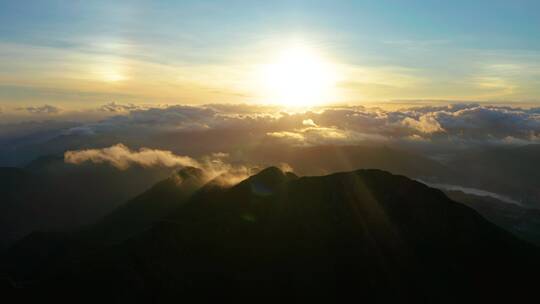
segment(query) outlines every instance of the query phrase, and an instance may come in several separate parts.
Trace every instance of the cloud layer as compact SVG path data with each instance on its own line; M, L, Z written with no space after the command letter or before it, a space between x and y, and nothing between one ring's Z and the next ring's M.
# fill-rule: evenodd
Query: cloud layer
M118 168L137 161L141 165L190 163L188 158L174 158L159 150L143 149L134 153L124 146L114 146L119 142L136 149L144 147L158 147L182 155L197 157L217 152L229 153L237 159L242 157L242 150L262 145L283 146L351 145L372 143L426 149L437 148L440 154L445 150L457 149L485 145L519 145L540 143L540 108L524 108L477 104L455 104L436 106L428 106L390 110L357 106L326 107L300 112L287 112L280 108L269 106L222 104L199 106L183 105L144 107L111 103L98 109L88 110L88 117L97 113L111 113L105 116L84 120L84 111L78 111L75 116L68 116L68 112L62 112L42 118L42 123L34 116L31 123L19 123L3 124L0 134L0 142L11 142L12 146L0 147L0 154L12 155L12 148L17 147L18 155L22 155L29 161L43 151L43 146L31 146L37 143L46 143L54 137L54 143L47 147L47 153L62 153L67 150L81 149L80 143L85 143L84 148L111 146L110 150L98 151L90 149L83 154L69 155L75 161L79 156L96 161L115 163ZM43 135L43 126L54 125L55 129ZM53 115L55 123L49 121Z
M455 105L421 107L390 111L378 108L352 107L329 107L307 112L289 113L274 108L238 105L220 106L175 106L132 110L125 115L114 116L97 123L85 126L89 133L124 130L141 131L145 133L154 132L221 130L251 130L272 138L291 139L291 143L312 145L337 142L350 143L372 140L449 140L498 142L502 143L515 141L536 142L540 135L540 108L527 109L475 104L453 104Z

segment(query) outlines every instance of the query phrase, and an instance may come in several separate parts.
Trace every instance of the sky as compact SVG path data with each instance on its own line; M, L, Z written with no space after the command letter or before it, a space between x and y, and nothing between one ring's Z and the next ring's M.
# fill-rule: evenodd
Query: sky
M517 104L540 105L540 1L396 1L63 1L20 1L0 0L0 111L23 109L42 109L44 105L72 109L85 109L112 102L130 104L155 104L274 103L289 104L305 98L305 104L345 104L349 105L464 101L487 102L509 105Z

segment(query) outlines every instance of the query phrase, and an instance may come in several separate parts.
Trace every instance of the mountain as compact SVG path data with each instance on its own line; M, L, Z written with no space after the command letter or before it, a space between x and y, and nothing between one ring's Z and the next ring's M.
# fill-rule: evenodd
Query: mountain
M24 196L21 194L32 187L34 183L30 175L24 170L18 168L0 167L0 193L1 201L0 206L1 210L0 215L0 249L7 247L10 241L17 238L18 234L17 229L11 227L22 225L17 219L10 218L13 214L21 212L21 207L25 202Z
M62 156L48 156L37 159L23 168L0 167L0 249L4 248L13 242L35 231L64 231L75 230L84 225L92 223L101 218L129 199L145 191L157 182L170 175L172 168L145 168L134 166L126 170L120 170L104 164L89 164L75 165L65 163Z
M540 145L515 146L511 145L495 146L486 146L479 148L451 151L444 155L439 155L441 151L437 152L419 149L415 150L403 147L385 146L378 144L369 145L339 146L334 145L306 147L282 147L278 145L258 145L248 154L255 162L275 164L284 162L292 166L296 172L302 175L322 175L336 172L375 168L434 183L443 183L488 191L509 197L533 208L540 208ZM435 160L434 155L439 156Z
M455 156L448 164L449 167L460 168L460 170L456 171L453 179L447 182L462 186L486 190L508 196L529 206L535 208L540 208L540 145L534 144L535 145L513 146L501 146L489 147L478 149L471 149Z
M47 142L52 141L56 138L61 137L65 130L81 125L79 123L56 121L50 119L45 121L32 121L13 123L8 123L0 122L0 167L15 166L19 166L28 162L36 158L50 153L50 151L46 146ZM63 153L58 141L50 145L50 147L56 149L56 153Z
M283 162L292 166L296 172L302 175L321 175L351 170L376 168L416 178L429 179L435 177L439 178L444 177L450 173L451 169L436 161L417 153L378 144L369 145L330 145L303 147L287 147L272 145L259 145L247 154L255 163L278 163Z
M156 184L142 194L122 204L109 214L98 221L82 228L63 233L42 231L33 232L8 248L1 256L3 260L0 264L0 273L11 273L11 277L18 281L36 280L46 276L61 266L64 260L76 259L82 256L104 249L149 229L154 222L163 218L173 212L189 199L192 194L207 182L207 177L201 169L191 167L187 167L179 170L164 180Z
M19 295L44 299L51 296L58 302L92 302L105 299L109 302L156 302L220 300L253 301L313 300L386 302L390 301L444 303L480 301L521 300L535 295L534 280L528 280L540 270L538 249L490 223L472 209L451 200L440 191L404 177L377 170L361 170L314 177L298 177L275 168L268 168L232 187L206 186L197 191L186 201L146 229L131 237L101 250L62 261L57 271L16 291ZM173 191L153 198L152 190L140 196L155 202L173 200L179 195Z
M88 227L85 232L93 238L106 243L121 241L148 228L156 221L165 217L176 210L183 203L196 191L208 181L203 170L192 167L186 167L179 170L166 179L158 183L140 195L120 206L111 213L95 224Z
M511 203L501 201L493 197L468 194L461 191L453 190L455 191L445 191L445 194L455 201L462 203L474 209L491 222L503 228L517 236L536 245L540 245L540 210Z

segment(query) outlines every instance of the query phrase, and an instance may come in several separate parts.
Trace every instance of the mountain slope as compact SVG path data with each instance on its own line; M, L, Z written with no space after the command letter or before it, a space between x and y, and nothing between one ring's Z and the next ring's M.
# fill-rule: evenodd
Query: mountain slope
M517 146L498 146L468 151L457 155L449 163L449 167L461 168L452 179L448 183L474 188L483 189L508 196L529 206L535 208L540 208L540 145L534 143L533 145Z
M94 222L109 213L122 203L147 189L172 173L170 168L144 168L134 166L126 170L120 170L104 164L80 165L66 164L62 157L42 157L23 168L0 167L0 250L34 231L69 231Z
M408 301L451 302L469 300L500 300L507 296L513 299L530 296L532 282L525 279L539 270L537 249L491 224L470 208L450 200L440 191L403 177L376 170L362 170L319 177L299 177L269 168L231 188L225 189L202 189L177 211L131 239L67 265L68 270L28 291L27 295L47 295L51 293L66 296L65 300L92 301L105 298L112 302L132 302L196 300L248 300L252 301L325 299L330 300L356 299L370 301Z
M536 245L540 245L540 210L501 201L492 197L467 194L461 191L444 191L452 200L462 203L474 209L491 222L521 238Z
M155 221L165 217L174 211L196 191L203 186L206 181L206 177L203 170L192 167L186 167L173 174L168 178L158 183L143 193L119 207L111 213L95 224L88 227L86 231L87 235L104 243L120 241L140 232L152 225Z
M62 233L34 232L17 242L1 254L0 267L0 273L7 273L18 281L27 281L38 280L61 268L64 261L79 258L97 251L104 250L114 244L121 242L150 228L154 222L165 217L173 212L189 199L194 192L203 186L208 178L200 168L186 167L176 172L166 179L156 184L148 190L123 204L99 221L78 230Z

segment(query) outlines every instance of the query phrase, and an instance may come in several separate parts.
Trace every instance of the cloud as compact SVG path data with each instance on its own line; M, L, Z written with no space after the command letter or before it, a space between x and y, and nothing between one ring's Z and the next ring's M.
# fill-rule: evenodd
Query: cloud
M279 107L248 105L214 105L192 106L185 105L146 107L121 106L115 103L106 105L113 114L96 121L73 124L60 133L72 137L84 137L90 146L112 145L121 142L129 146L158 146L172 151L194 155L209 155L217 150L228 153L261 143L303 146L326 145L330 144L347 145L371 142L382 142L399 145L405 143L425 146L431 144L453 148L459 145L463 147L474 145L520 145L540 142L540 108L523 108L469 103L434 106L423 106L393 110L356 106L324 107L302 112L283 112ZM15 124L10 132L17 133ZM54 119L61 119L61 114Z
M292 113L281 112L279 108L245 105L174 106L144 109L140 108L93 123L74 128L70 133L85 134L110 134L117 133L142 135L169 132L195 133L200 132L224 132L231 130L246 132L258 138L265 136L272 139L288 139L289 143L298 145L333 144L353 144L365 141L376 140L394 141L409 140L427 142L436 140L440 143L445 140L467 142L509 144L508 137L531 143L537 142L540 137L540 108L527 109L477 104L452 104L441 106L425 106L395 110L385 110L378 108L368 108L360 106L319 108L315 111Z
M311 119L306 119L302 121L302 123L304 126L317 127L316 123Z
M305 138L302 134L297 132L282 131L280 132L271 132L267 133L267 135L272 137L279 138L286 138L296 140L300 142L302 142L306 139Z
M131 104L119 104L115 102L110 102L99 107L99 110L104 112L123 113L135 110L142 109L144 108L141 106L130 103Z
M485 196L494 198L503 202L517 205L522 206L524 205L522 203L507 196L492 192L475 188L461 186L457 185L437 183L432 183L421 180L417 180L431 187L438 188L443 190L452 191L460 191L464 193L479 196Z
M406 126L427 134L431 133L440 132L444 132L444 130L440 124L434 116L430 113L425 115L420 116L419 119L409 118L411 117L406 117L402 120L402 124Z
M100 123L95 125L95 128L105 127L105 129L110 128L143 128L149 130L169 131L178 130L201 130L210 128L215 120L217 112L209 108L190 106L171 106L164 108L134 109L125 115L119 115L106 119Z
M189 157L175 155L170 151L142 148L137 151L133 151L121 143L110 147L99 149L91 149L75 151L66 151L64 155L64 159L66 163L76 164L80 164L87 161L95 163L107 163L119 169L126 169L134 164L146 167L158 166L169 167L185 166L202 167L197 161Z
M337 145L346 145L370 141L377 141L382 142L386 140L384 137L373 134L365 134L350 130L344 130L333 127L307 127L309 128L298 129L293 131L271 132L267 133L268 136L278 139L285 143L297 146Z
M32 114L57 114L61 112L61 108L55 106L49 105L45 105L41 106L32 106L17 108L17 110L23 110L28 112Z
M64 152L64 162L77 165L87 162L95 163L99 164L103 163L111 165L120 170L124 170L133 165L137 165L145 167L161 166L174 168L179 167L194 167L202 169L205 174L206 181L213 180L216 185L227 186L233 185L245 179L251 175L256 171L257 166L239 165L233 165L224 161L228 154L220 152L214 153L207 157L203 157L199 160L186 156L177 155L170 151L164 150L146 148L142 148L137 151L132 150L120 143L109 147L98 149L89 149ZM281 164L282 167L292 172L292 168L286 164Z
M540 144L540 108L528 108L472 103L427 105L392 110L359 106L343 106L321 107L306 111L286 112L278 107L245 105L214 105L190 106L186 105L143 107L125 112L105 112L95 109L69 114L68 109L56 115L37 115L17 114L27 122L9 122L9 112L3 113L0 127L0 165L22 165L42 155L63 153L68 150L78 150L82 143L89 148L112 146L121 143L128 147L156 147L180 155L188 155L200 161L202 156L218 152L228 153L229 157L212 156L223 161L240 162L250 153L258 149L268 150L327 145L384 145L419 152L431 157L434 153L449 154L468 148L498 145L503 146L518 146L530 144ZM14 146L18 152L14 158Z
M435 111L423 115L431 115L435 121L437 121L446 134L450 136L459 137L466 139L489 140L503 140L508 137L513 137L521 139L535 141L535 137L540 133L540 116L537 108L529 109L525 109L496 106L467 105L469 106L458 108L451 108L444 110Z

